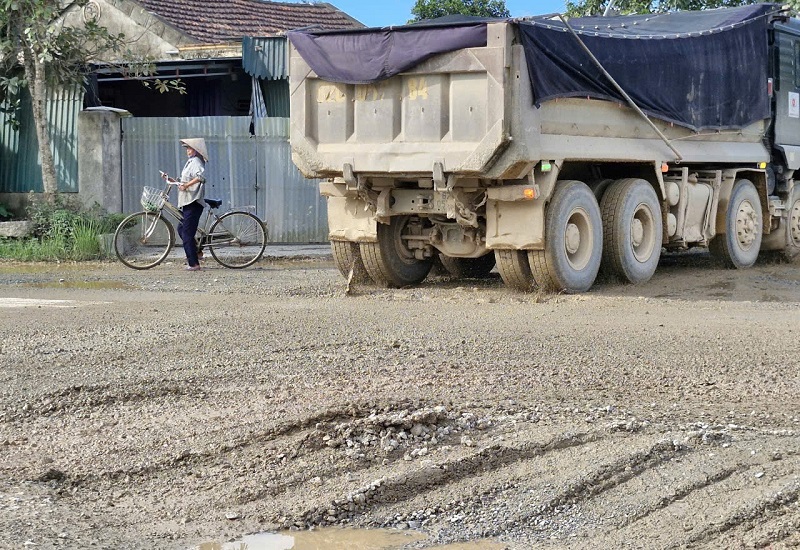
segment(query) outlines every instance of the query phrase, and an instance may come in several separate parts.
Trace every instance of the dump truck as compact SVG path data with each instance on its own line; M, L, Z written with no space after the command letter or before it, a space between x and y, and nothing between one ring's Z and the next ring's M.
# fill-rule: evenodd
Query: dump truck
M398 27L335 32L290 31L290 138L293 162L306 177L321 179L320 192L327 198L329 233L335 263L345 277L360 276L386 288L422 283L437 260L456 277L485 277L496 267L504 283L515 290L588 291L600 274L626 283L643 283L653 276L662 253L705 246L720 263L732 268L748 268L763 254L793 257L800 253L800 189L792 176L800 166L800 23L775 3L742 7L629 16L566 18L557 14L514 19L447 18Z

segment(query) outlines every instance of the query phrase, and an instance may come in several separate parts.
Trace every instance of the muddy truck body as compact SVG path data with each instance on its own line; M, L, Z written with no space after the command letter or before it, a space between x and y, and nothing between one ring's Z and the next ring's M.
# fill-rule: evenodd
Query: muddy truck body
M438 259L454 277L484 277L495 267L511 288L579 292L589 289L600 272L624 282L639 283L652 278L662 251L706 247L727 267L742 268L752 265L760 254L795 256L800 250L800 191L793 177L800 164L800 22L787 17L778 5L764 5L659 15L571 19L540 17L511 20L450 20L393 28L331 33L290 32L291 145L294 163L306 177L323 179L319 190L327 198L330 240L335 261L343 276L370 279L379 286L399 287L422 282Z

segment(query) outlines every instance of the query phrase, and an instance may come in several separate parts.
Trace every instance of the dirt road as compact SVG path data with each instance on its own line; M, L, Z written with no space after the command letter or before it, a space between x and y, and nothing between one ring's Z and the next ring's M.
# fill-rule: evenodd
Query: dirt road
M407 549L478 540L471 548L778 547L800 544L800 385L799 381L800 265L760 265L745 271L718 270L703 255L664 258L654 279L640 287L601 284L582 296L553 296L508 292L499 281L451 281L439 276L414 289L384 290L360 287L345 296L343 280L328 261L266 262L242 272L214 267L188 274L176 263L139 273L111 264L0 266L0 548L221 548L209 543L277 529L334 526L401 529L403 534L423 533Z

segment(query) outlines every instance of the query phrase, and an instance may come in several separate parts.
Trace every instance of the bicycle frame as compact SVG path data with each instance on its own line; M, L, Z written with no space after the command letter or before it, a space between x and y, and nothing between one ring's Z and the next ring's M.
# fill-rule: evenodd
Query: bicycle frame
M226 230L223 232L210 233L210 228L226 214L237 211L248 212L256 207L244 207L236 209L229 209L221 214L215 212L216 209L206 204L209 208L204 213L204 221L199 225L195 236L199 246L216 245L237 244L239 238L231 237L231 232ZM179 183L174 182L167 182L166 186L162 193L164 199L164 203L159 209L156 221L162 216L164 210L180 223L183 221L183 215L181 210L169 201L169 195L170 187ZM148 230L148 238L153 229ZM224 228L224 221L220 225ZM155 222L152 227L155 228L156 224Z
M163 190L147 188L143 191L142 201L145 211L131 214L120 223L114 235L114 245L117 256L125 265L134 269L148 269L157 265L165 259L176 242L174 219L180 224L184 219L182 211L169 200L170 186L180 184L169 180ZM234 208L218 213L221 201L206 199L205 203L209 208L194 236L200 249L207 245L213 258L224 267L235 269L247 267L260 259L264 252L267 240L267 225L254 213L255 207Z
M165 209L170 215L176 219L179 223L183 221L183 214L179 208L171 203L169 199L169 195L170 187L180 185L176 182L167 182L165 189L160 193L164 199L164 204L158 209L158 217L160 217Z

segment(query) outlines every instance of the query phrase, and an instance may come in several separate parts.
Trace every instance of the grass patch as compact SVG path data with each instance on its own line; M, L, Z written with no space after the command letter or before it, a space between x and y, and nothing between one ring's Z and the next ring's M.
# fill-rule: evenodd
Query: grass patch
M35 195L29 200L28 219L34 222L33 236L25 238L17 239L12 238L0 239L0 257L20 261L49 261L68 260L83 261L103 258L104 254L98 238L101 234L113 233L119 223L124 216L120 214L107 214L96 208L86 210L75 201L62 195L57 195L50 201Z
M72 228L72 259L77 260L87 260L97 258L101 256L101 250L98 238L100 234L100 224L94 220L79 219Z

